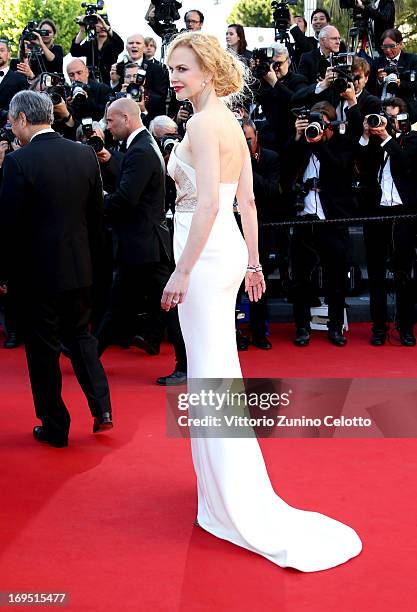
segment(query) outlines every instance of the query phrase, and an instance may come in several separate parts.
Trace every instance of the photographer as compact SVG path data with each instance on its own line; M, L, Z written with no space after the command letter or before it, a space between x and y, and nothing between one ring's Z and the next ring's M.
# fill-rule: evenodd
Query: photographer
M73 59L67 66L67 73L72 85L72 92L71 97L68 101L70 105L70 112L79 120L85 117L91 117L95 120L99 121L104 115L106 104L107 104L110 91L109 87L103 83L89 80L89 71L85 63L79 59Z
M10 102L14 95L20 91L28 88L28 82L26 77L22 74L15 72L10 69L10 61L11 57L10 50L9 41L0 38L0 126L3 126L7 120L7 114Z
M324 26L319 33L319 47L309 52L302 55L299 67L299 73L305 76L309 84L317 84L318 78L323 87L315 89L318 94L326 85L327 87L331 84L331 80L325 70L330 67L330 63L329 59L332 53L339 53L341 37L336 27L330 26Z
M352 190L352 182L354 155L353 143L347 136L340 134L334 123L336 119L335 109L327 102L320 102L313 106L307 117L301 116L295 121L296 135L287 150L294 181L292 196L295 213L299 216L313 219L330 219L349 217L353 211L354 200ZM340 348L347 343L342 333L347 276L347 255L349 243L348 227L344 225L311 224L294 227L291 243L290 253L292 280L292 300L296 328L295 345L301 347L308 345L310 340L310 307L314 293L311 284L311 276L320 261L324 271L329 312L328 337L330 342Z
M29 63L22 61L17 64L17 71L25 75L28 79L32 79L43 72L58 73L62 73L63 69L63 56L64 58L63 48L59 45L54 44L54 38L57 33L57 29L54 23L48 19L44 19L38 25L36 29L26 28L21 41L21 45L32 45L36 53L30 52L30 56ZM25 39L25 32L28 37ZM39 61L37 58L40 53Z
M373 23L373 33L374 39L377 45L377 49L380 55L382 55L381 43L382 35L386 30L394 28L395 20L395 5L393 0L380 0L372 5L370 0L363 2L360 0L355 0L356 7L361 10L361 14L368 19L371 19Z
M274 43L273 50L272 64L263 63L255 67L256 75L262 79L259 91L257 95L257 101L262 107L268 122L267 131L269 135L268 141L269 147L276 151L280 152L293 132L293 117L290 110L292 97L298 91L307 85L306 79L301 75L290 70L290 61L288 50L284 45ZM263 140L263 130L260 138Z
M386 102L385 116L369 115L364 122L363 135L359 143L358 159L362 186L361 204L366 215L387 216L417 212L416 196L417 192L417 133L411 131L406 105L400 98L392 98ZM380 346L385 343L387 330L387 310L386 277L387 257L389 257L389 266L394 275L394 284L396 295L396 325L399 332L401 345L413 347L416 343L413 328L415 319L414 310L414 293L411 275L413 262L415 258L416 220L396 220L391 223L369 223L364 225L364 231L370 292L370 304L372 324L371 345Z
M116 62L119 55L123 50L124 46L123 41L117 33L113 31L107 19L96 13L80 17L78 20L80 31L73 40L70 50L70 54L75 57L86 57L86 61L87 65L97 69L103 83L109 84L109 75L112 64ZM86 41L86 27L85 20L92 17L96 17L96 25L94 26L95 34L93 38L88 37Z
M145 80L144 84L145 94L145 105L149 120L158 115L165 114L166 110L166 102L168 94L169 82L168 72L165 67L155 60L150 62L147 61L144 55L145 45L145 38L140 34L135 34L128 37L126 44L126 49L127 55L122 62L117 63L117 72L124 78L124 68L127 63L135 63L145 74Z
M385 99L393 95L401 98L406 102L410 116L411 124L417 120L417 55L403 51L404 44L401 32L397 29L392 29L384 32L381 39L382 45L383 56L375 59L372 65L370 79L370 90L380 98Z
M167 31L167 24L177 21L180 17L178 11L181 7L181 3L174 0L155 0L151 6L147 13L146 18L150 26L156 34L162 38L166 37ZM198 31L202 29L204 21L204 14L198 10L190 10L184 15L185 29L188 31ZM162 12L167 18L169 15L169 19L161 19L158 14L158 13Z
M289 32L294 41L294 52L296 63L299 64L302 54L309 52L319 47L319 41L318 36L321 29L330 24L331 19L326 10L320 8L313 11L311 15L311 22L315 36L306 36L307 23L303 17L299 16L291 16L291 24L289 30Z
M276 152L262 148L258 141L258 134L255 124L250 120L244 118L242 126L251 156L254 193L257 209L259 228L259 246L260 262L266 275L272 272L275 266L269 262L269 253L281 251L279 240L279 234L275 228L262 227L264 223L278 221L283 216L280 211L281 197L279 180L280 176L280 167L279 158ZM259 301L250 303L250 323L252 335L252 345L265 350L272 348L270 341L265 337L266 323L268 319L267 302L267 292Z

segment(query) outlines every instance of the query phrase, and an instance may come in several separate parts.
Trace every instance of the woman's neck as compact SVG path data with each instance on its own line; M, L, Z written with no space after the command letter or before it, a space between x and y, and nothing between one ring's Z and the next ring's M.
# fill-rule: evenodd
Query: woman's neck
M196 113L218 104L219 100L211 84L207 84L203 90L191 98L190 99L194 109L195 114ZM211 89L206 89L209 87Z

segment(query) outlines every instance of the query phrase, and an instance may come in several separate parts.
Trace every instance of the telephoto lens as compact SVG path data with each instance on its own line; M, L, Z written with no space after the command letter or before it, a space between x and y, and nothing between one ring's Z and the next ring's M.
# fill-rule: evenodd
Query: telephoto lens
M382 116L378 114L369 114L367 118L367 123L370 128L374 128L381 127L383 123L382 118Z

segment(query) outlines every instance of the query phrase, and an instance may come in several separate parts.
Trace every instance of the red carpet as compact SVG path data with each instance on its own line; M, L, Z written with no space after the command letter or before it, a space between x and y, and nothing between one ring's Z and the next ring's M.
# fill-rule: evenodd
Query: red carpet
M69 449L54 449L34 442L31 432L35 421L23 350L0 350L2 421L0 458L1 474L0 535L0 592L70 592L69 609L76 611L219 611L332 612L414 610L417 596L415 573L417 546L417 444L415 440L274 439L261 441L271 478L278 493L292 505L325 513L348 523L358 531L365 545L361 555L342 567L312 575L279 568L263 558L222 541L193 526L196 509L195 486L188 441L166 438L164 390L152 384L156 376L170 372L173 363L171 347L164 345L160 358L143 355L136 350L109 349L103 360L110 379L116 428L108 434L93 437L91 418L68 361L63 360L64 395L73 416ZM308 349L298 349L291 344L292 326L273 326L273 350L265 353L253 348L240 356L246 377L350 377L354 376L417 377L417 350L390 346L379 349L368 345L368 325L353 325L346 349L332 347L318 331Z

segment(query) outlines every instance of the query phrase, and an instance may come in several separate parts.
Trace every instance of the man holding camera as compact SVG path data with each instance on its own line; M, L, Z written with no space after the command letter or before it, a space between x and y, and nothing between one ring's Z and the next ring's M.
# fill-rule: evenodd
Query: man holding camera
M288 148L289 167L293 169L294 184L293 189L294 208L300 218L313 221L348 217L352 214L353 204L352 181L354 154L352 140L338 132L335 109L326 101L313 105L307 117L301 115L295 123L296 135ZM295 226L292 238L290 252L292 279L292 296L296 333L294 344L301 347L308 345L310 340L310 307L314 293L311 286L311 275L320 260L324 272L329 313L328 336L330 342L340 348L347 343L342 333L347 276L347 254L349 242L348 227L344 225L314 223L310 225Z
M97 121L101 120L104 114L110 91L109 87L103 83L89 80L89 71L85 63L79 59L73 59L67 66L67 73L72 85L72 92L69 102L71 109L71 113L79 120L86 117L90 117Z
M104 83L109 84L109 73L112 65L116 62L119 55L123 50L124 46L123 40L120 37L112 28L108 21L106 16L102 16L95 11L91 14L80 17L77 21L79 25L79 32L72 42L70 50L70 54L75 57L86 57L86 63L94 69L98 70L98 78ZM92 37L88 35L86 40L86 35L92 33Z
M373 4L370 0L354 0L355 7L360 10L361 15L367 19L372 20L373 39L375 41L378 52L382 55L381 44L382 35L386 30L394 28L395 20L395 7L394 0L379 0Z
M369 79L371 91L384 100L394 95L403 99L407 105L411 123L414 123L417 119L417 55L413 53L408 53L403 50L404 44L401 32L397 29L391 29L384 32L381 38L381 46L383 55L372 62L371 74Z
M126 44L126 49L127 55L122 62L117 63L116 69L119 75L124 79L124 72L126 64L136 64L140 70L144 81L143 85L145 92L145 107L148 114L148 121L159 115L165 114L166 110L166 103L169 85L169 79L167 69L156 61L149 62L144 55L145 40L142 34L134 34L128 37Z
M306 77L309 84L315 84L316 88L315 92L318 93L323 89L331 84L331 79L333 75L326 71L330 67L330 63L329 59L332 53L339 53L341 38L338 29L329 25L322 28L319 33L319 48L316 48L309 52L302 55L299 67L299 73Z
M405 103L399 98L391 98L386 102L384 115L369 114L364 121L363 135L360 139L358 157L362 188L361 202L366 215L374 216L400 216L404 214L417 212L416 196L417 192L417 133L411 130ZM416 344L413 327L415 321L414 308L414 293L411 275L415 252L416 225L415 221L396 219L391 222L365 224L364 231L370 292L370 304L372 325L371 344L378 347L385 343L387 331L387 310L386 277L387 257L389 257L389 266L394 275L394 284L396 295L396 324L402 345L410 347Z
M87 400L94 420L93 431L99 432L113 427L108 383L97 353L97 343L89 331L93 284L97 283L101 273L103 238L103 193L99 165L91 147L80 147L52 131L53 106L49 96L31 91L17 93L10 104L9 115L13 131L23 146L6 157L0 199L0 214L2 221L1 260L5 276L14 286L20 308L20 317L36 414L43 424L33 429L35 440L59 447L67 446L71 418L61 396L61 373L59 363L62 342L69 348L74 371ZM77 180L68 180L69 175Z

